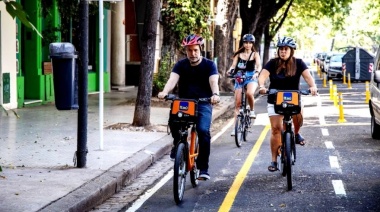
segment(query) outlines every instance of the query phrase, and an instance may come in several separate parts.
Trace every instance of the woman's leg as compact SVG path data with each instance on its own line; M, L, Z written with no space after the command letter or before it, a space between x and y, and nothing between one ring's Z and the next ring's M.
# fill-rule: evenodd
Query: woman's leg
M278 150L281 145L281 138L282 126L282 122L283 116L281 115L272 115L274 116L270 116L271 130L271 134L270 141L272 157L272 161L275 162L277 161L278 151Z
M247 88L247 93L246 91L248 102L249 106L250 104L250 109L253 110L254 110L254 95L256 90L258 86L258 83L255 81L251 81L253 82L248 83Z

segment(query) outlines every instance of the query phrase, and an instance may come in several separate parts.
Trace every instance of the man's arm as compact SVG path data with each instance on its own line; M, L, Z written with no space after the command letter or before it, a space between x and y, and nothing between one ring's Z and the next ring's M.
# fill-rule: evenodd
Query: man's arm
M179 80L179 75L177 73L171 72L170 76L163 90L163 91L158 94L158 98L163 98L171 91L172 91L178 82Z
M213 96L211 98L211 103L214 104L219 103L220 101L219 91L219 87L218 82L219 76L218 74L214 74L209 77L209 81L212 92L213 92Z

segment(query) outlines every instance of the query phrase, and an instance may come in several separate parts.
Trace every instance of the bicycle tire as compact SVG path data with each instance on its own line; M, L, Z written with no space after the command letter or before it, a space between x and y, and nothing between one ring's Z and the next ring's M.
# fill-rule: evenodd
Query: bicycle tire
M180 143L177 148L177 150L174 163L174 168L173 185L173 189L174 199L177 205L178 204L183 200L183 199L185 188L186 181L187 165L185 151L186 153L186 148L184 144Z
M244 132L243 127L244 121L243 117L239 115L240 116L237 116L235 124L235 142L237 146L237 147L241 147L244 135L243 134L243 130Z
M288 190L292 190L292 158L291 137L291 133L285 133L285 141L284 139L285 145L285 158L286 170L287 182L287 186Z
M197 187L199 181L198 180L199 172L196 165L196 157L193 158L189 160L193 160L192 162L194 165L190 171L190 180L193 187L193 188ZM197 134L196 132L191 132L194 133L196 137L195 142L195 147L194 154L198 153L199 147L198 139Z
M250 119L249 115L245 115L244 118L245 122L244 120L244 126L243 124L244 128L243 135L243 140L246 141L247 141L247 137L249 132L249 129L248 129L250 125Z

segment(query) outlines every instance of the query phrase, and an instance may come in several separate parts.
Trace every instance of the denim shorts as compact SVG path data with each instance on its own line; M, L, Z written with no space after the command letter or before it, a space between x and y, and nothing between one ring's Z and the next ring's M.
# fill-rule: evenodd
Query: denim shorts
M253 82L254 83L258 83L258 81L257 77L253 78L254 73L255 75L254 71L247 71L245 72L246 78L246 79L243 83L239 83L235 81L234 87L235 89L239 89L248 84Z

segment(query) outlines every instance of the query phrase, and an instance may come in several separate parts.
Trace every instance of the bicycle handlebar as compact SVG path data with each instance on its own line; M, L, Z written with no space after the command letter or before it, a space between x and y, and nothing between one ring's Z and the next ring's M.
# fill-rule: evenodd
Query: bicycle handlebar
M173 94L169 94L165 96L164 98L165 100L169 100L182 99L176 96L178 95ZM206 102L210 103L211 101L211 97L207 97L209 98L200 98L197 100L195 101L200 102Z
M276 94L279 91L294 91L298 92L303 95L307 95L311 94L311 93L310 89L293 90L282 90L274 89L271 89L267 90L265 94L268 95ZM318 94L318 91L317 92Z

